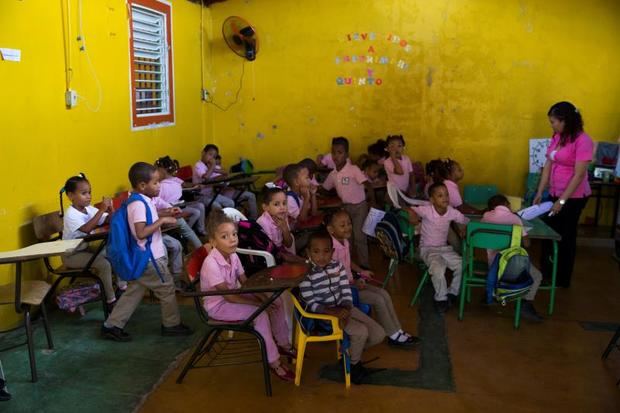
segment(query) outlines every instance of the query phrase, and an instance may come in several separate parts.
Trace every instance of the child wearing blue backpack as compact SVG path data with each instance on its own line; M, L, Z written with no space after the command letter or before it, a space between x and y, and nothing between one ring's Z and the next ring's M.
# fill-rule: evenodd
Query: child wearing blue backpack
M118 341L131 341L130 335L124 331L124 327L144 296L145 290L151 290L160 301L162 310L162 320L161 335L166 336L183 336L193 334L192 330L181 323L180 314L176 299L173 280L167 268L168 260L162 238L161 227L166 224L175 225L177 220L173 217L159 217L152 198L158 196L160 181L157 169L149 163L138 162L129 169L129 179L133 188L132 194L117 212L112 219L108 248L108 257L116 273L122 278L130 282L126 291L118 301L112 312L102 327L102 336L107 339Z

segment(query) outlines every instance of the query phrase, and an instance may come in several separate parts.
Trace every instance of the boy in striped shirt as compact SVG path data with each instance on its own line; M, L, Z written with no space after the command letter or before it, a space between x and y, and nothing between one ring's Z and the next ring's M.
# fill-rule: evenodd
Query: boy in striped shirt
M309 311L331 315L337 317L345 332L350 336L351 378L353 383L360 384L368 372L360 361L363 350L382 342L386 335L384 329L374 320L352 305L352 295L346 271L342 264L332 259L333 249L332 238L325 230L311 235L307 249L310 260L311 268L305 278L300 284L301 297Z

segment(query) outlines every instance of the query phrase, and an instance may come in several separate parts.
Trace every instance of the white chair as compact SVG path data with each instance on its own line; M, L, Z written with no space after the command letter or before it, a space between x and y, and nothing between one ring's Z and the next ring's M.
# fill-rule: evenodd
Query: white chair
M238 210L234 208L227 207L222 209L225 215L232 219L236 222L238 222L242 220L247 220L247 217L242 213Z
M400 203L400 199L401 199L410 206L415 206L428 205L429 201L413 199L404 194L393 182L387 181L387 192L388 196L392 203L396 208L401 209Z

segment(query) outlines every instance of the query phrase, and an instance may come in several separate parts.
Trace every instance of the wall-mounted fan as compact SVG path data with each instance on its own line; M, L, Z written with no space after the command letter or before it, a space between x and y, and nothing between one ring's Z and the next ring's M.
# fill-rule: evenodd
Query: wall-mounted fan
M250 61L255 60L258 50L259 43L257 34L253 27L248 22L242 18L237 16L230 16L223 22L222 33L225 40L230 49L238 55Z

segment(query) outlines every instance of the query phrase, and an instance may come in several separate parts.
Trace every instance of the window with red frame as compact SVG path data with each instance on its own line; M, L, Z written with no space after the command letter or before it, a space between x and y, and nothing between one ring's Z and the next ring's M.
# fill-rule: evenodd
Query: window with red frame
M170 3L158 0L129 0L130 8L130 60L132 128L137 129L165 126L174 124L174 104L173 81L171 17L171 7Z

